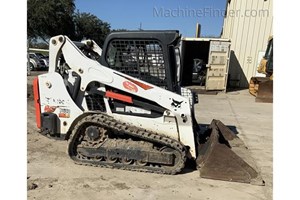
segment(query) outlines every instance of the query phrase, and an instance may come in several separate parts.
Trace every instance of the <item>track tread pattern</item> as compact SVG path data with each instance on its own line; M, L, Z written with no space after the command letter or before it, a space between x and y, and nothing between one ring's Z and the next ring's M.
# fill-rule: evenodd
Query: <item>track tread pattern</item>
M186 149L184 145L178 141L167 136L150 131L137 127L126 124L116 120L109 116L105 114L98 113L96 114L92 114L85 117L78 122L74 128L70 136L69 140L68 149L67 151L71 159L73 159L76 164L90 166L99 167L114 168L133 171L153 173L164 174L175 174L180 172L184 167L186 159ZM116 132L121 132L130 136L140 138L140 139L148 142L157 143L167 146L175 150L180 153L180 158L177 157L178 161L174 166L162 167L155 166L153 167L149 166L133 165L126 165L122 163L115 163L99 162L91 160L79 160L76 156L72 155L74 148L74 142L81 126L86 123L92 123L108 129L112 129Z

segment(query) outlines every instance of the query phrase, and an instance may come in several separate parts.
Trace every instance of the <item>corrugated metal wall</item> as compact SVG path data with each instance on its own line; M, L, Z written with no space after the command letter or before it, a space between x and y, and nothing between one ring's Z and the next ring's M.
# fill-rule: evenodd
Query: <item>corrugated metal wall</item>
M248 83L251 77L256 74L258 56L259 52L264 51L266 49L269 36L273 34L272 28L273 20L273 0L228 0L227 2L226 15L224 19L222 34L221 38L229 38L231 41L231 56L229 70L229 86L248 87Z

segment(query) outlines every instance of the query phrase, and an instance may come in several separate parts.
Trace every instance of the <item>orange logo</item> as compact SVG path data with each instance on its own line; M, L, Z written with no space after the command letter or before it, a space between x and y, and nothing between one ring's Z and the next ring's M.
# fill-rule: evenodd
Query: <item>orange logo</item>
M46 105L44 108L44 112L48 112L53 113L56 109L57 107L56 106L52 106Z
M138 90L137 86L134 84L128 81L124 81L123 83L123 87L128 90L132 92L137 92Z

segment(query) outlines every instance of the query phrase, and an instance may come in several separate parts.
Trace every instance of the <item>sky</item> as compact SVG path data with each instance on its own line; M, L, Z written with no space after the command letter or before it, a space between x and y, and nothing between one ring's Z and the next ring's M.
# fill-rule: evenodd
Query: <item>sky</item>
M223 19L225 10L226 0L148 0L144 1L140 0L104 0L75 0L76 9L77 9L81 12L88 12L95 15L103 21L107 22L111 25L111 29L119 29L136 30L141 27L144 30L179 30L184 37L194 37L197 23L201 23L201 36L220 36L223 24Z

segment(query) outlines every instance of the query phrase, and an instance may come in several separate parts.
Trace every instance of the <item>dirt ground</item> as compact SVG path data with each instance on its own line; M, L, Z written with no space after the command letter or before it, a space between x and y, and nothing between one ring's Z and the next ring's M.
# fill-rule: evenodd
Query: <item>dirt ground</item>
M185 170L183 173L175 175L161 175L95 167L83 166L75 165L66 153L67 141L60 141L49 139L39 134L35 122L35 118L32 95L29 96L27 106L28 106L27 155L27 176L28 190L27 195L28 199L74 200L97 199L184 199L222 200L226 199L235 200L267 200L272 199L273 175L272 140L272 104L255 103L253 97L249 95L245 89L241 91L223 93L216 95L199 95L200 102L196 107L196 116L198 123L208 124L214 118L219 119L227 125L234 125L238 131L240 136L248 146L252 156L255 160L264 180L266 181L266 186L258 186L246 184L204 179L200 178L198 171L191 171ZM32 71L32 75L28 77L28 92L31 93L31 85L33 78L37 73Z

